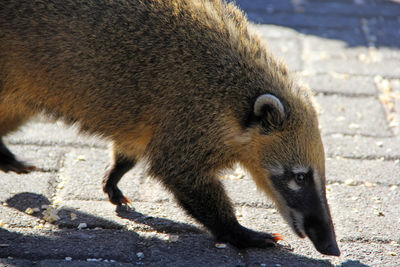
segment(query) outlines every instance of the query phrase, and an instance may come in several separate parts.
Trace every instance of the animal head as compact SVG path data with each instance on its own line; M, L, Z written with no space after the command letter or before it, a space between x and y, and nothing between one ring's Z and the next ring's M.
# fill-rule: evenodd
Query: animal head
M253 109L249 124L238 139L242 144L243 153L242 163L251 173L259 188L273 199L282 215L298 236L302 238L308 236L318 251L323 254L339 256L340 252L336 242L336 238L326 197L325 184L325 155L318 125L317 115L307 91L303 88L292 92L291 96L287 97L270 94L263 94L258 96L253 103Z

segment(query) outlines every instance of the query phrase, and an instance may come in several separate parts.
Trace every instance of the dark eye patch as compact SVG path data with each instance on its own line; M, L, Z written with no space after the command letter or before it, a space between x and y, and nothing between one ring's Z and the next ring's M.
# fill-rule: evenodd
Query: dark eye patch
M276 175L271 177L271 179L274 184L275 188L283 197L286 201L289 207L301 210L305 208L310 206L316 192L315 188L315 184L313 178L313 171L311 167L305 172L293 172L292 167L285 167L283 175ZM294 181L302 188L294 191L288 187L288 182Z

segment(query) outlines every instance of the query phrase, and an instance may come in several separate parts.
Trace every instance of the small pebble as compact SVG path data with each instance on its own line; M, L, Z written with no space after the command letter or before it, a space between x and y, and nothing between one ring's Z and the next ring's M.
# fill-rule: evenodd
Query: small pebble
M384 213L381 211L374 211L374 214L380 217L384 216Z
M137 255L136 256L140 259L144 258L144 253L143 252L139 252L135 254Z
M71 220L75 220L77 217L78 216L74 213L72 213L70 214Z
M99 259L93 258L89 258L85 261L92 262L97 262L101 260Z
M227 248L227 245L224 243L216 243L215 246L216 248L223 249Z
M50 206L48 206L46 210L42 212L43 216L43 219L48 222L51 223L60 219L60 218L57 214L57 210Z
M356 184L356 182L352 179L348 179L344 181L345 184L351 186L355 186Z
M78 229L80 230L86 228L87 228L87 224L85 223L81 223L78 225Z
M86 161L85 156L83 155L79 155L77 158L78 161Z
M392 256L397 256L397 253L392 251L388 253Z
M379 147L383 147L384 143L380 141L381 142L376 142L376 145Z
M29 215L34 213L33 209L28 207L25 211L26 214L30 214Z
M168 241L171 242L177 242L179 238L179 236L177 235L169 235L168 237Z
M65 257L66 262L67 261L71 261L73 259L70 257Z
M363 184L367 187L372 188L370 187L374 187L377 185L375 183L367 182L366 182Z
M348 127L351 129L356 129L360 128L360 125L359 124L351 123L351 125L350 123Z
M392 245L396 247L400 247L400 244L395 241L392 241L391 244Z

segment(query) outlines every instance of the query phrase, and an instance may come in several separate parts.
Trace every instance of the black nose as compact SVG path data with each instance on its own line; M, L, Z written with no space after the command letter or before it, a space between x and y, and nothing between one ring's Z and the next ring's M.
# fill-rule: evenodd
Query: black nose
M340 251L336 242L334 242L325 247L319 248L317 248L318 251L323 254L328 255L336 256L340 256Z
M340 256L340 251L337 244L333 226L331 220L323 219L319 218L315 216L313 217L306 217L304 223L305 231L307 235L313 243L316 249L322 254L336 256Z

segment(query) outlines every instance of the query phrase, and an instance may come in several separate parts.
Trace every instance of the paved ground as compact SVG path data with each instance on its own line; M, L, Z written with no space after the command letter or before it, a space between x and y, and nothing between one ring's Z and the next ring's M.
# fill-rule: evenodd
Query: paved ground
M379 0L329 1L244 0L236 2L248 13L249 20L259 24L253 26L268 42L275 54L284 58L304 82L308 83L316 92L316 99L320 107L320 118L327 156L328 196L342 254L339 258L321 256L312 246L309 240L300 240L294 235L268 200L258 192L250 179L239 172L222 178L236 207L238 217L243 224L254 229L282 233L286 238L281 249L238 251L230 247L216 249L214 240L183 212L160 186L144 176L141 168L136 168L122 179L121 188L134 201L135 211L116 210L106 199L101 189L101 179L108 162L107 144L94 138L78 137L75 130L58 123L52 124L39 119L6 140L14 152L40 167L39 171L28 175L0 174L0 219L3 225L0 229L0 266L129 266L133 265L170 266L328 266L396 266L400 266L400 119L400 2ZM27 208L38 208L50 203L57 204L59 220L54 223L42 223L42 210L29 215L25 212ZM80 223L86 223L86 228L79 229ZM71 214L76 214L76 219L72 220Z

